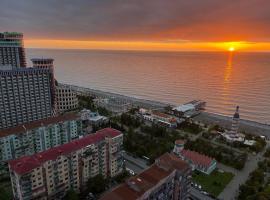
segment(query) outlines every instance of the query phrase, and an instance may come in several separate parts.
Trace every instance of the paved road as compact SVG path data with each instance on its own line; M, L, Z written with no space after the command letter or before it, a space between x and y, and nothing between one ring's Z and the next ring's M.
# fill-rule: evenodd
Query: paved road
M263 155L265 151L264 151L254 156L249 155L249 157L247 161L243 170L239 171L235 170L235 175L233 179L226 187L223 191L218 197L223 200L235 200L238 195L238 190L240 185L244 184L247 180L249 176L249 174L257 168L257 164L258 162L263 160ZM269 142L267 142L266 148L268 148L270 146ZM227 171L228 170L228 166L226 169L223 170ZM221 168L222 170L222 165Z
M201 193L201 191L193 187L191 187L190 190L190 199L195 200L214 200L214 199Z

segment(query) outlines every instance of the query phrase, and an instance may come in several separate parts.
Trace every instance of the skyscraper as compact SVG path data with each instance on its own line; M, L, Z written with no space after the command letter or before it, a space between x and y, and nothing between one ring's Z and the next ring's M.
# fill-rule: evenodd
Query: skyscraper
M26 67L25 50L24 51L23 39L23 35L22 33L12 32L3 32L5 33L0 33L0 68L3 66L23 67Z
M51 94L52 96L51 81L51 72L49 69L31 68L27 68L5 67L5 69L0 70L0 129L8 128L12 127L29 122L33 121L47 118L52 116L53 112L52 99Z
M44 69L48 69L50 72L50 80L51 98L52 108L54 113L56 113L57 112L56 107L56 89L55 84L54 69L54 65L53 63L54 59L50 58L33 58L35 59L31 59L32 63L34 68Z

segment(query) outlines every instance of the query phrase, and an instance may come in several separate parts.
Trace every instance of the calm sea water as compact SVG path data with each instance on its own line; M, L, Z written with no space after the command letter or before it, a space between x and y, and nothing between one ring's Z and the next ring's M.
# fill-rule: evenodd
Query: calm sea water
M270 54L266 53L244 53L234 52L233 56L228 53L206 53L160 52L105 51L87 50L55 50L27 49L27 56L29 59L35 57L50 57L55 59L55 71L57 80L61 82L133 96L153 100L176 104L181 104L194 99L201 99L207 102L207 111L232 116L236 106L240 105L240 114L242 118L257 121L264 123L270 123Z

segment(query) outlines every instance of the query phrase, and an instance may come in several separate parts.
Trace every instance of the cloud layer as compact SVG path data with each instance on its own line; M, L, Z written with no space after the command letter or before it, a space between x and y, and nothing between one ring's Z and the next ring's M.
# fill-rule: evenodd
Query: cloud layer
M234 40L257 41L269 41L270 37L270 0L152 0L45 0L0 0L0 31L17 31L24 32L27 38L50 39L94 40L132 40L163 41L167 42L187 40L198 41L230 41Z

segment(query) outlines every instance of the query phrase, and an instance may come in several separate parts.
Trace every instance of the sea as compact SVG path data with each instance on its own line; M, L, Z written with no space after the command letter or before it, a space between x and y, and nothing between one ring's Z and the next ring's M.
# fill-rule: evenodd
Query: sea
M222 52L160 52L138 51L86 50L38 49L27 49L28 66L31 66L30 58L51 58L55 59L55 77L59 82L101 90L151 100L178 105L188 102L195 99L199 99L207 102L206 111L228 116L232 116L235 110L236 106L240 106L240 117L244 119L255 121L266 124L270 124L270 53Z

